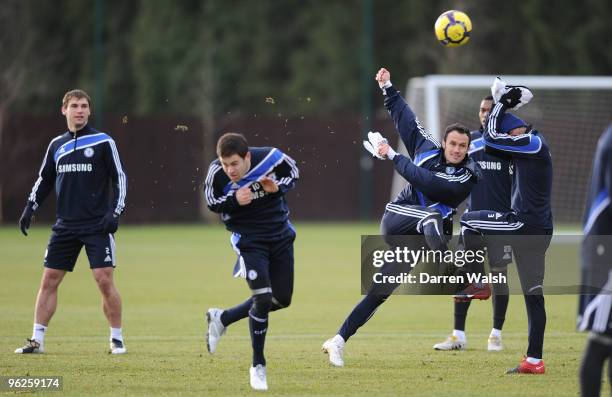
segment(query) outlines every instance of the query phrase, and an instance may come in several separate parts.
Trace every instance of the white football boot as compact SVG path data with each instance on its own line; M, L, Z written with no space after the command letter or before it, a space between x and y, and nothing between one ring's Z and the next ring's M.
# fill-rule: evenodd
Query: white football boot
M339 335L337 335L332 338L325 341L321 348L323 352L329 355L329 360L331 365L338 367L344 367L343 355L343 351L345 344L345 340Z
M44 353L44 349L42 345L37 341L33 339L27 339L27 343L22 347L15 350L14 352L17 354L40 354Z
M432 346L436 350L448 351L453 350L465 350L467 346L467 340L461 340L456 336L450 334L444 342L438 343Z
M251 367L249 372L250 374L250 385L254 390L258 390L263 391L268 390L266 370L266 367L260 364L259 363L256 367Z
M111 339L110 344L110 354L116 355L117 354L123 354L127 353L127 350L123 342L123 341L116 339Z
M222 335L224 335L226 331L226 327L221 323L220 317L224 310L216 308L212 308L207 311L206 315L206 319L208 324L208 329L206 337L207 344L207 348L210 354L213 354L216 350L217 346Z
M502 339L501 335L497 336L494 335L490 335L488 339L488 346L487 350L490 351L502 351L503 349Z

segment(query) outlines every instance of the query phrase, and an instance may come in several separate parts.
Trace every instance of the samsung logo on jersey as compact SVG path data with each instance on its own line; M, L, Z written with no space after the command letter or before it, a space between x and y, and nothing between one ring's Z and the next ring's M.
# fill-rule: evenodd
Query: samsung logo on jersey
M93 167L92 168L92 164L60 164L57 171L59 173L80 172L91 172Z
M491 170L501 170L502 166L500 162L490 161L478 161L478 163L482 169Z

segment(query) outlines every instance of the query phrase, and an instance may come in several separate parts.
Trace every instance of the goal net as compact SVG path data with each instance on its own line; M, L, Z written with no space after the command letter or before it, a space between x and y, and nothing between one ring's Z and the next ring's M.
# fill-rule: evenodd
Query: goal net
M552 201L554 224L562 223L578 226L582 220L593 157L597 141L602 132L612 121L612 77L510 76L501 76L506 83L524 85L533 90L534 99L515 113L543 134L550 145L554 169ZM405 97L426 130L436 134L441 138L445 126L455 122L460 122L473 130L479 128L478 110L481 99L490 93L490 87L496 75L431 75L425 77L413 78L409 81ZM405 186L406 181L396 173L392 185L392 199ZM400 152L407 153L400 141Z

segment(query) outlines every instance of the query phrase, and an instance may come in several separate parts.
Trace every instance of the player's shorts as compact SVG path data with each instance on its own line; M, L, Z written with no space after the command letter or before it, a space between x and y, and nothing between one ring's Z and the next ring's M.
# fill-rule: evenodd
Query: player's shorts
M92 269L96 268L115 267L115 241L112 234L92 233L85 234L63 229L54 229L51 234L44 260L44 266L48 268L68 271L72 272L82 247L84 246Z
M273 293L274 297L283 300L290 299L293 290L294 256L293 245L296 235L292 229L288 229L284 234L277 239L259 240L233 234L231 239L232 245L238 256L234 271L234 277L245 277L253 295L268 293Z
M513 262L512 246L504 240L503 236L493 235L489 235L487 239L482 236L478 236L468 235L469 245L471 250L482 249L486 249L490 267L492 271L500 271L506 268L509 264ZM464 228L462 228L458 240L458 249L463 250L466 246L464 232Z
M488 250L494 253L494 257L489 256L490 261L504 259L505 251L513 251L522 288L524 294L541 294L543 289L545 266L545 255L552 239L552 229L542 229L527 225L520 221L514 212L502 213L492 211L482 210L480 211L467 212L462 215L460 222L466 245L469 246L468 237L473 234L486 236ZM490 266L500 266L494 263ZM498 250L492 250L495 246Z

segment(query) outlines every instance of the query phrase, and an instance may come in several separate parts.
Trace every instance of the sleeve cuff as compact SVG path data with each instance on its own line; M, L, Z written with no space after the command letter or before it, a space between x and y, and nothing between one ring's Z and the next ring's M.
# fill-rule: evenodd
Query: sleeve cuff
M403 155L399 153L395 153L395 154L391 160L396 164L404 157Z
M382 91L384 96L389 96L393 95L393 93L397 92L397 91L391 82L392 81L388 81L380 88Z
M389 79L384 85L380 87L382 91L385 96L387 95L387 90L392 88L393 87L391 82Z

